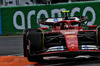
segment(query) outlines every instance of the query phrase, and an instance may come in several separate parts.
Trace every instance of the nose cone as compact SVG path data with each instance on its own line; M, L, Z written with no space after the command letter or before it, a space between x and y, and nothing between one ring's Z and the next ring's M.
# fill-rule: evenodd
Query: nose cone
M69 35L67 34L65 35L66 45L68 49L68 51L78 51L78 43L77 34L73 34Z

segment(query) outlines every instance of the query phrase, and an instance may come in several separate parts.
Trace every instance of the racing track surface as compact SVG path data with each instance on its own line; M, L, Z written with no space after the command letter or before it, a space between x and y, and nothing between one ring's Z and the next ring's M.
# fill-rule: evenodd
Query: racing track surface
M0 36L0 65L4 66L2 65L7 64L9 64L5 66L13 66L16 62L17 65L15 66L25 66L23 65L32 66L100 66L100 59L98 58L83 58L73 59L59 60L53 60L42 63L29 62L27 59L28 58L23 57L22 40L23 39L22 36Z
M0 36L0 56L3 55L10 55L23 53L22 47L23 49L22 44L22 38L23 40L22 36Z

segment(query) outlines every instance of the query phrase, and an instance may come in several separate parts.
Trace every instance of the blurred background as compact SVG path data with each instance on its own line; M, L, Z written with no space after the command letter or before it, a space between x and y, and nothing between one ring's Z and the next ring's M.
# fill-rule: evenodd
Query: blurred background
M99 3L100 5L100 0L56 0L58 1L54 0L0 0L0 35L7 35L11 34L9 35L15 34L13 35L18 34L23 34L23 30L27 28L37 28L39 27L37 23L38 23L37 20L39 18L51 18L56 17L54 18L61 17L64 15L60 13L60 11L65 10L72 10L72 12L68 15L73 16L87 16L89 17L88 20L89 21L88 26L91 25L98 25L98 27L100 23L99 22L99 10L100 8L97 6L100 6ZM47 6L48 5L50 6Z
M8 6L19 6L30 5L34 5L47 4L53 4L66 3L78 2L82 2L95 1L100 1L100 0L0 0L0 5L1 7Z

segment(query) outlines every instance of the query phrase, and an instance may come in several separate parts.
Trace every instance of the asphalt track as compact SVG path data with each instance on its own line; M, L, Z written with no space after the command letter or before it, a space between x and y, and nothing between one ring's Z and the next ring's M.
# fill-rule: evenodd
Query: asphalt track
M0 36L0 56L5 55L12 55L19 54L23 53L22 47L23 49L22 44L22 38L23 40L22 36Z
M0 54L1 58L3 56L16 56L20 57L20 55L23 59L24 58L23 55L23 50L22 47L23 49L22 45L23 47L22 42L23 44L22 38L23 40L22 36L0 36ZM92 57L90 58L82 58L72 59L58 60L53 60L42 63L35 63L35 65L33 61L31 64L31 65L30 64L26 66L29 66L100 66L100 58L96 58Z

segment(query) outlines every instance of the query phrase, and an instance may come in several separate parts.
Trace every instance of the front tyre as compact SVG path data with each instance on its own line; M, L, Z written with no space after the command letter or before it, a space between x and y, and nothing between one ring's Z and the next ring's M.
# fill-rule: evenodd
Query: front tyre
M28 31L35 30L31 28L29 29L25 29L23 32L23 47L24 57L27 57L27 47L28 43L27 36Z
M44 38L43 40L43 36L42 32L43 34L42 30L34 28L33 30L29 30L27 33L27 37L28 45L27 44L28 50L28 56L27 57L30 62L39 62L43 60L43 57L37 56L32 54L36 54L34 53L40 51L44 48L43 45L44 47L43 42Z

